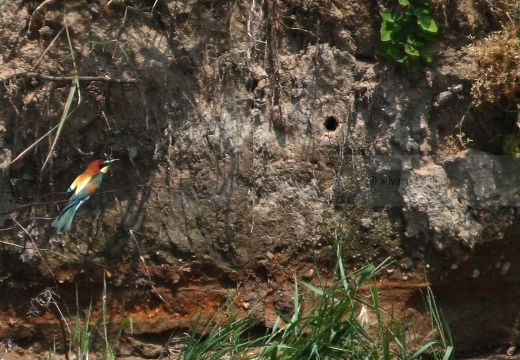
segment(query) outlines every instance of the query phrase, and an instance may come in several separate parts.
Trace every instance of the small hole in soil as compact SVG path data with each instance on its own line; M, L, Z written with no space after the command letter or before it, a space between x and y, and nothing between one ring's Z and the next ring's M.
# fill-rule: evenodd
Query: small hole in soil
M246 81L246 87L248 91L253 92L257 87L259 83L259 81L254 79L250 79Z
M338 120L334 117L332 116L330 116L326 118L323 124L324 124L325 129L329 131L334 131L338 128L339 124Z

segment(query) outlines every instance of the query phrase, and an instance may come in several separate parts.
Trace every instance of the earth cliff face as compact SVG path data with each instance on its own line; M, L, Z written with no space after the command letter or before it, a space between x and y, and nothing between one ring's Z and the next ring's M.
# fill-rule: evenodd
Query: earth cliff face
M0 287L0 338L49 339L60 334L58 310L75 303L77 288L85 305L100 295L106 278L113 317L132 315L135 323L135 340L153 333L158 344L171 330L188 328L197 313L214 311L237 288L239 307L269 327L291 298L294 275L311 278L315 258L324 275L331 274L339 223L346 231L345 264L352 269L390 256L397 261L382 280L388 305L400 303L399 312L424 320L420 292L427 276L450 323L458 350L516 344L518 268L515 161L500 158L500 138L512 129L512 123L495 121L506 112L490 107L469 111L472 101L470 91L475 65L466 47L498 26L481 3L470 1L434 3L434 14L441 28L442 40L437 44L435 60L414 79L403 75L376 57L380 23L378 2L354 1L154 1L28 2L7 0L0 6L0 78L4 84L0 101ZM121 159L98 193L80 209L73 233L57 235L50 223L66 200L65 190L91 160L106 156ZM462 130L474 141L465 148L457 127L463 119ZM60 133L44 137L65 116ZM16 156L43 137L42 141L15 162Z

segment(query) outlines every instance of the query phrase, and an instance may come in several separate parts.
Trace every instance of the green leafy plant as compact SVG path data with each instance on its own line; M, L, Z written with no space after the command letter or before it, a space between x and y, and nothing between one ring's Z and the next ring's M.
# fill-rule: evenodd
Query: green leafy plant
M128 325L132 334L133 330L133 321L131 317L125 316L120 322L115 335L110 333L109 328L112 325L109 318L109 311L107 301L107 290L105 278L103 278L103 286L101 315L95 322L92 316L93 308L91 303L83 315L80 309L78 290L76 294L77 312L74 330L70 343L70 350L77 354L78 359L83 359L87 360L91 358L91 351L95 350L97 359L115 360L117 349L125 329Z
M180 360L217 360L226 358L233 359L240 359L244 358L245 354L249 349L254 348L258 340L252 339L247 339L247 335L251 330L255 323L252 318L240 317L233 304L233 297L230 297L217 313L204 322L201 321L202 315L198 316L190 333L185 336L177 337L171 336L159 359L159 360L167 358L172 354L172 348L183 349L179 357Z
M381 11L382 22L380 31L382 43L378 50L378 54L413 71L417 71L421 65L432 61L432 44L439 38L439 32L438 27L431 13L431 0L398 0L399 6L393 11Z
M255 323L250 317L239 317L231 297L218 313L204 324L200 323L198 317L192 332L179 337L172 335L165 345L164 350L159 359L165 359L171 354L176 354L180 360L201 359L211 360L230 359L271 360L298 360L302 359L317 360L347 359L390 360L396 359L411 360L427 359L440 360L450 360L454 358L454 350L448 326L436 304L431 289L427 288L426 304L433 333L439 335L427 341L418 337L414 326L397 319L381 305L376 280L378 276L391 262L387 260L378 266L368 265L350 274L343 266L342 245L337 246L337 261L334 279L330 282L324 283L318 272L319 284L314 284L296 279L294 285L294 305L292 314L281 314L270 329L262 336L251 336Z

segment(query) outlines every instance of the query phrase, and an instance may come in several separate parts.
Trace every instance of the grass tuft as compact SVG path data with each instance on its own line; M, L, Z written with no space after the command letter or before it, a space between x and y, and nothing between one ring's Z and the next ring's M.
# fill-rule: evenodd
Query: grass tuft
M76 354L78 359L89 359L92 352L96 353L95 358L112 360L116 359L118 346L125 329L130 326L130 333L133 333L133 321L131 317L127 316L122 319L119 325L114 337L112 338L109 328L111 324L109 317L110 315L108 310L106 281L104 277L103 282L102 304L101 315L94 323L92 316L92 301L82 317L80 308L78 291L76 291L76 299L77 311L74 331L71 337L70 346L70 351Z
M374 281L379 273L391 263L387 260L378 266L368 265L347 275L341 259L341 246L338 246L337 257L336 276L330 285L316 285L296 279L294 285L294 312L292 316L280 315L271 329L263 336L252 338L247 335L255 324L246 317L239 318L231 300L212 318L202 326L198 317L192 333L179 337L172 336L166 345L162 358L176 351L180 353L178 358L183 360L200 359L216 360L221 359L267 359L290 360L313 359L347 359L388 360L399 359L414 360L426 357L438 360L446 360L454 358L452 341L447 324L436 304L431 289L428 288L425 302L429 310L430 324L438 338L420 343L413 324L405 324L394 318L393 314L384 310L380 302L379 291Z
M492 103L497 104L503 102L516 105L517 101L517 97L520 90L520 82L518 78L518 69L520 65L520 57L517 52L520 46L519 30L514 26L509 26L504 29L496 32L471 47L473 55L478 61L476 80L473 85L472 89L475 106L484 103Z

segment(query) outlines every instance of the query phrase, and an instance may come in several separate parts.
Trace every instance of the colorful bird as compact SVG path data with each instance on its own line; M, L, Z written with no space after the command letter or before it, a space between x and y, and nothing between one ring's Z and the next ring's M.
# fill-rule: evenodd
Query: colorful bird
M68 192L74 192L69 201L69 204L63 209L58 217L53 221L52 226L57 228L58 232L71 230L73 221L77 211L99 187L102 181L104 176L108 171L111 163L119 159L112 159L108 160L98 159L90 163L85 172L78 176L69 188Z

